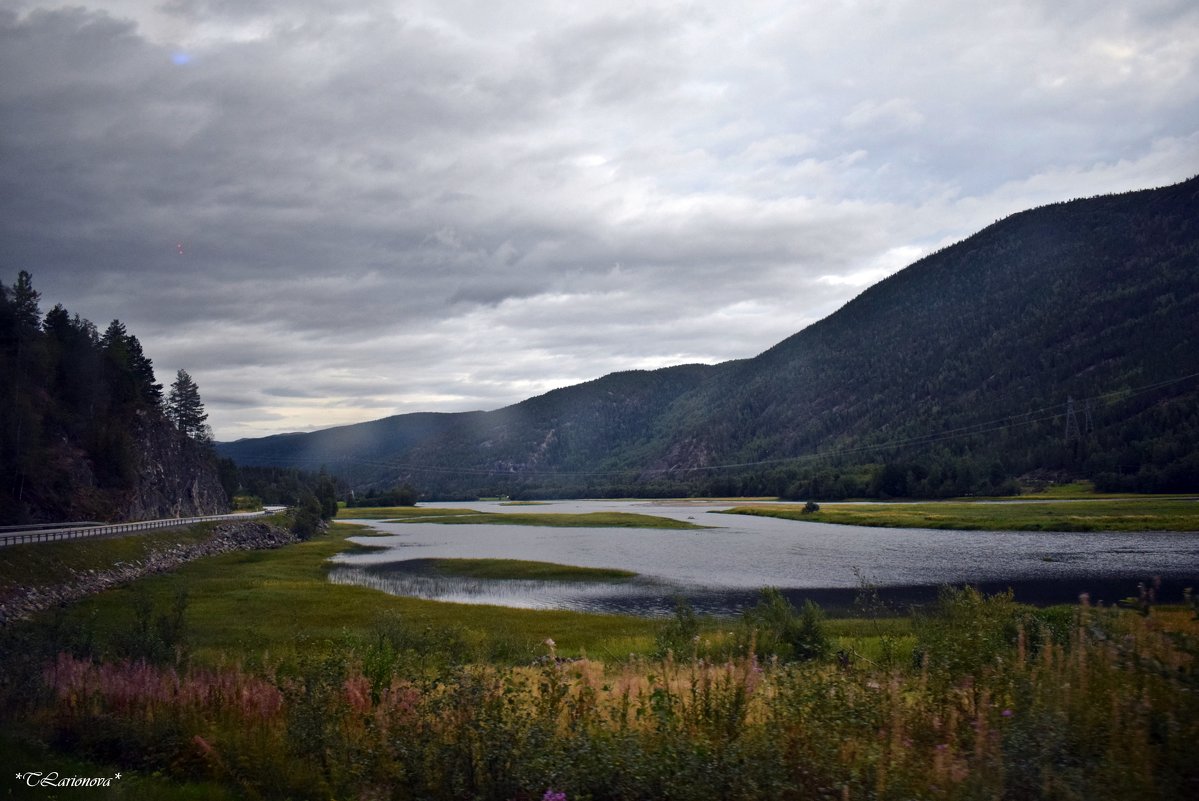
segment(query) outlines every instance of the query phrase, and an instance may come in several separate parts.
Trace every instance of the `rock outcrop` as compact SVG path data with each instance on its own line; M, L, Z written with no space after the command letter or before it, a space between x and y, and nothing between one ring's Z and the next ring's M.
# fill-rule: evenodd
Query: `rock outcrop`
M218 476L215 459L210 448L185 436L159 415L142 413L139 417L136 444L138 454L135 484L121 516L126 520L142 520L168 517L219 514L229 511L229 503Z

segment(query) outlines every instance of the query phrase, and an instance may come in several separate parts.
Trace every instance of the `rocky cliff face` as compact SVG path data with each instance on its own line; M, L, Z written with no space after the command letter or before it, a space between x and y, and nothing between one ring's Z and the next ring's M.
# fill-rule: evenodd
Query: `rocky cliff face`
M159 415L141 414L138 421L136 440L138 454L135 484L121 513L122 520L134 520L221 513L229 511L229 502L219 480L215 460L209 448L184 436Z

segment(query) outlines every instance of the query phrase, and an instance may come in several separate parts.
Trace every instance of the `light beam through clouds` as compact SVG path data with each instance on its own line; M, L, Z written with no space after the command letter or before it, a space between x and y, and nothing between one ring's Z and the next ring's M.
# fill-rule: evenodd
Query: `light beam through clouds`
M493 408L615 370L750 357L839 307L873 281L1012 212L1048 202L1177 182L1199 172L1199 6L1189 1L998 0L984 6L954 2L537 3L166 0L83 0L83 6L19 0L0 12L0 281L28 268L44 298L103 325L118 316L139 336L162 377L183 366L197 379L219 439L329 426L409 411Z

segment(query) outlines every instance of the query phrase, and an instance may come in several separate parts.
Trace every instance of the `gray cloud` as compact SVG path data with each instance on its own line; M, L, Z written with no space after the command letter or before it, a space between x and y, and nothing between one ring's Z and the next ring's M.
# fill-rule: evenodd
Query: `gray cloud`
M1173 182L1199 171L1199 8L1186 0L1137 3L998 0L982 8L944 0L873 4L655 2L616 11L586 3L279 2L92 0L80 8L23 0L0 16L0 264L9 275L29 268L44 296L100 323L119 316L141 339L164 377L185 366L201 385L217 435L223 438L333 425L405 411L489 408L614 370L751 356L840 306L868 283L1013 211L1048 201Z

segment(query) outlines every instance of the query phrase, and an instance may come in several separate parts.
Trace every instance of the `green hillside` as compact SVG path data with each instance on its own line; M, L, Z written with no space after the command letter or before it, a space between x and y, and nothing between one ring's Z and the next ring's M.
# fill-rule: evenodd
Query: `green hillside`
M221 451L242 463L317 467L324 464L359 487L407 482L434 497L509 494L520 496L714 494L773 494L813 497L997 494L1015 491L1017 480L1087 478L1110 490L1188 491L1199 487L1199 177L1170 187L1061 203L1013 215L877 284L835 313L754 358L709 367L694 365L649 372L620 373L544 395L498 411L450 415L408 415L329 431L224 444Z

